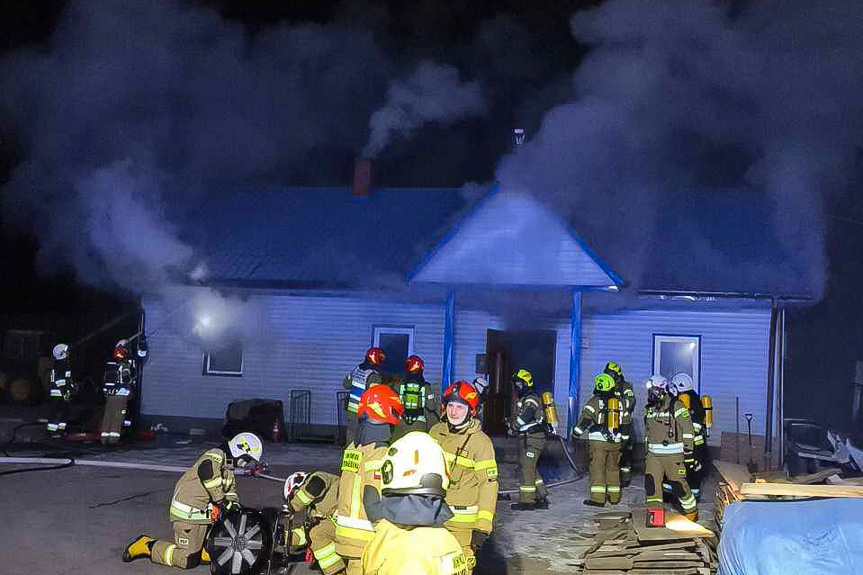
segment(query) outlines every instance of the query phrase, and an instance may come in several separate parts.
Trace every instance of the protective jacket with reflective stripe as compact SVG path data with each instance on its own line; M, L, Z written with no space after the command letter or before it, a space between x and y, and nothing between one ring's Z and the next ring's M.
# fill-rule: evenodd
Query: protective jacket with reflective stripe
M294 491L289 502L291 509L296 513L306 510L307 516L317 519L328 518L334 515L338 507L339 476L324 472L315 472L306 477L305 481Z
M382 383L382 377L380 371L375 367L364 362L356 367L352 372L346 375L343 385L346 389L350 390L347 411L353 413L357 412L360 399L365 390L371 387Z
M592 395L582 408L581 417L577 425L573 427L572 435L577 438L588 432L589 441L598 441L618 443L622 440L619 432L612 433L607 427L607 423L608 413L606 400L596 395Z
M517 400L513 408L513 413L511 421L511 426L513 430L520 434L526 434L546 431L546 425L544 413L539 396L534 391L529 391L522 397Z
M689 412L691 417L695 435L694 442L695 446L702 446L705 442L704 434L705 430L704 426L705 410L701 403L700 396L694 390L681 393L682 398L685 394L689 402Z
M375 535L362 556L363 573L371 575L467 575L467 562L459 543L447 529L440 527L408 527L395 525L384 519L375 524Z
M620 388L615 393L621 402L622 407L621 420L621 425L627 425L632 423L633 414L636 404L636 400L633 386L631 382L624 381L620 384Z
M449 529L475 529L490 533L492 530L498 490L498 472L493 445L490 439L482 430L480 421L474 418L464 429L452 430L447 422L440 422L431 428L429 435L437 441L443 449L450 472L450 485L447 491L445 501L456 515L446 524Z
M236 490L236 482L232 467L223 451L219 449L211 449L204 453L181 477L175 486L170 509L170 521L184 521L192 523L211 523L207 506L211 503L220 503L224 500L238 501Z
M658 455L693 451L694 439L694 430L688 409L678 399L669 397L657 405L648 405L645 414L645 440L649 453L653 453ZM682 443L682 450L676 445Z
M364 486L372 486L377 492L381 491L381 479L380 470L387 445L371 444L360 446L352 443L344 450L338 487L338 504L336 514L336 551L343 557L357 559L361 557L364 548L374 535L374 529L366 514L363 502Z

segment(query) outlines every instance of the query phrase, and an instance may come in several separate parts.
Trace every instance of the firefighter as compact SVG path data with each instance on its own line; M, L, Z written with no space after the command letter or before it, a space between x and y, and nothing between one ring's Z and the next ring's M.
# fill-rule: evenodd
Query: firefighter
M518 436L519 452L519 461L522 479L519 488L518 502L510 506L515 510L548 509L547 489L543 480L537 469L537 464L546 443L547 427L540 398L535 391L532 375L527 369L520 369L513 376L512 381L517 391L517 397L509 421L510 431Z
M668 381L663 375L653 375L647 381L648 398L645 416L645 439L647 454L645 469L645 488L647 505L662 504L663 498L662 485L663 479L671 484L674 494L678 499L686 517L692 520L697 520L697 503L686 480L686 469L694 464L693 448L694 430L688 409L675 396L669 385Z
M393 434L393 440L397 439L412 431L428 432L430 428L440 420L437 410L439 403L432 387L423 377L424 362L418 355L410 355L405 362L405 370L398 387L399 396L404 408L404 413Z
M631 471L635 442L633 419L636 401L633 385L625 379L621 367L618 363L611 361L606 364L603 372L615 379L615 395L621 403L621 423L620 428L621 438L620 483L622 487L627 487L631 481Z
M345 560L347 575L354 575L362 572L361 558L365 547L374 535L374 529L365 511L363 500L366 489L380 491L380 472L383 458L391 438L391 426L396 426L404 410L396 392L384 385L376 385L363 392L357 407L358 424L355 440L347 446L343 454L338 492L338 507L335 518L335 533L336 551Z
M479 395L475 388L465 381L459 381L448 386L443 395L444 420L434 426L429 433L441 446L445 455L450 486L445 499L455 515L444 524L461 546L467 561L467 574L472 571L476 563L476 555L492 531L498 488L498 472L492 440L482 431L477 414Z
M235 467L250 467L254 470L261 460L262 448L261 440L252 433L240 433L229 441L227 450L216 448L208 450L182 475L175 487L169 510L174 536L173 541L157 540L145 535L140 535L124 549L123 561L127 563L140 558L148 557L153 563L187 569L196 567L201 561L208 562L209 558L203 548L208 531L222 510L228 510L239 505L234 472Z
M362 573L369 575L467 575L469 571L466 559L458 541L443 525L453 515L444 498L451 483L443 450L427 433L412 432L393 443L386 453L381 466L381 493L365 498L370 517L375 521L374 536L362 554Z
M382 375L380 369L385 360L385 354L382 348L377 347L367 349L363 362L347 374L343 382L344 388L350 391L347 406L347 422L346 443L349 444L355 440L358 421L357 414L359 402L364 391L368 388L382 384Z
M131 355L129 339L122 339L116 344L110 361L106 363L105 375L102 388L105 396L105 403L101 427L101 443L106 444L115 444L120 441L121 431L125 428L130 428L132 423L129 411L129 401L134 393L137 380L137 362Z
M672 377L670 384L675 388L678 398L689 411L694 433L693 446L694 461L687 466L687 481L694 496L698 500L700 496L700 488L703 478L703 471L707 464L706 459L707 451L705 437L707 430L705 426L705 411L699 395L694 389L692 377L686 373L678 373Z
M587 432L589 443L590 498L583 501L587 505L602 507L606 501L613 505L619 503L621 498L619 461L620 462L622 436L620 432L620 403L615 394L615 380L605 372L594 377L594 393L582 409L580 422L573 428L572 436L577 439Z
M323 575L332 575L343 572L346 567L344 560L337 554L335 546L335 526L333 519L338 506L339 477L325 472L314 472L309 474L297 471L286 480L283 497L293 513L305 512L305 519L302 525L286 533L286 545L293 551L309 547Z
M72 376L69 354L69 345L61 343L54 347L52 353L55 361L50 373L51 385L50 396L54 404L49 422L46 427L49 434L58 437L65 433L70 413L70 403L77 390L77 387Z

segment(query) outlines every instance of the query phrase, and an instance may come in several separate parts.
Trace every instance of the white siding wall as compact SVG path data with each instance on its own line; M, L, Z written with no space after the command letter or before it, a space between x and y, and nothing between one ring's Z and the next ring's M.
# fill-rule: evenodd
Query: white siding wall
M635 386L638 402L636 421L639 437L643 437L642 422L646 392L641 382L651 375L654 334L701 335L701 393L713 396L714 424L710 443L718 446L721 431L735 431L735 396L740 396L740 413L754 413L753 433L763 434L766 404L766 382L768 359L770 310L748 310L713 312L676 310L626 311L590 314L584 317L582 335L587 347L582 353L580 396L582 404L592 392L593 376L602 370L606 361L613 360L621 364L627 377ZM745 432L746 426L743 420L741 430Z
M455 331L455 355L454 378L472 381L476 376L476 355L486 353L487 337L487 329L504 330L504 322L499 316L482 311L464 310L458 308L458 298L456 298Z
M359 363L371 342L373 325L383 324L415 326L414 352L424 357L428 381L438 382L440 378L443 346L444 304L411 304L343 297L255 296L269 321L267 337L249 342L244 347L244 373L242 378L202 376L203 348L164 321L167 310L158 303L149 303L147 307L149 329L154 332L150 340L151 358L146 367L142 409L145 414L218 418L223 417L228 403L237 399L256 397L283 399L286 409L291 389L312 389L312 410L317 423L334 425L337 421L335 393L340 390L345 373Z

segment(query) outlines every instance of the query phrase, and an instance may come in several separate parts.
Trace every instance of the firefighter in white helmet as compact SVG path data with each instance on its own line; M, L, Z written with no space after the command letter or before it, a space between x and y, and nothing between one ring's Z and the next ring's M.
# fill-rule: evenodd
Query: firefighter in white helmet
M204 547L208 531L222 510L227 510L239 505L234 472L235 467L249 467L254 472L259 469L262 452L262 441L253 433L240 433L230 440L226 450L216 448L208 450L184 473L176 484L169 510L174 536L172 541L163 541L141 534L125 548L122 560L127 562L146 557L154 563L186 569L195 568L201 561L210 562Z
M375 535L365 549L362 558L363 574L372 575L467 575L467 563L460 544L443 524L454 515L444 500L449 481L443 448L425 432L411 432L392 444L384 457L381 469L381 488L380 497L375 490L368 490L364 501L369 517L375 524Z
M61 343L54 347L52 353L55 361L50 373L51 382L50 397L54 404L49 421L46 426L48 433L54 436L61 436L66 430L71 409L70 405L77 388L72 376L68 345Z
M704 469L707 464L706 459L707 451L705 437L707 430L705 426L705 411L699 395L694 389L692 377L686 373L678 373L672 377L670 384L675 388L679 400L689 411L694 431L693 450L694 459L686 466L687 472L687 481L694 496L698 499L700 495L700 488L703 478Z
M676 389L670 386L667 378L656 373L646 381L648 396L645 414L645 439L647 454L645 468L645 489L647 505L662 505L663 500L662 481L667 481L671 486L687 518L693 520L697 519L697 503L686 480L686 468L693 464L694 431L689 411L676 397Z
M293 513L305 513L304 522L285 534L286 546L293 552L306 548L310 549L323 575L333 575L345 572L346 564L342 557L337 554L335 546L335 529L334 516L338 507L339 495L339 477L329 473L318 471L313 473L297 472L287 478L284 488L284 500Z

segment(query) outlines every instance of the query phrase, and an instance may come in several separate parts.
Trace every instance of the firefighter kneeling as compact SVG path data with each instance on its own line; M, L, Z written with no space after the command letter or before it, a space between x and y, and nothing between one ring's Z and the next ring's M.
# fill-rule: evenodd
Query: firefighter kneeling
M492 531L498 488L498 472L492 440L482 431L477 414L479 395L475 388L465 381L459 381L446 388L443 395L443 409L445 413L445 420L433 426L429 433L440 445L445 455L450 483L445 500L455 515L444 524L461 545L467 560L467 573L471 572L476 563L476 554Z
M333 517L337 509L339 497L339 477L325 472L316 472L309 474L297 471L286 480L284 490L284 499L293 513L305 512L305 519L302 525L291 529L286 535L286 546L293 552L306 548L310 549L323 575L333 575L344 571L346 563L335 551L335 525Z
M260 460L262 452L262 441L252 433L240 433L229 442L228 447L231 458L220 448L208 450L187 470L176 484L170 506L170 515L174 536L173 541L162 541L143 535L136 538L125 550L122 558L125 563L148 556L153 563L188 569L196 567L201 561L208 562L209 558L203 548L208 531L222 509L226 510L239 505L234 474L235 461L241 467L256 465Z
M467 562L459 542L443 525L454 515L444 500L450 481L443 449L427 433L411 432L397 441L388 449L381 468L382 486L379 498L377 491L370 489L364 495L364 504L371 520L375 522L375 535L362 554L362 566L364 575L464 575L468 573Z
M663 499L662 487L663 477L670 484L687 518L693 520L698 519L697 503L686 480L687 468L696 465L693 453L694 443L694 431L689 411L669 390L668 380L663 375L653 375L647 380L648 398L645 416L645 438L647 453L645 472L646 505L662 505Z
M589 441L590 498L585 500L583 504L603 507L607 499L610 504L618 504L621 498L619 465L621 454L620 416L622 407L615 393L616 382L612 377L604 372L594 378L594 394L583 407L580 422L573 428L572 435L577 439L587 432Z

